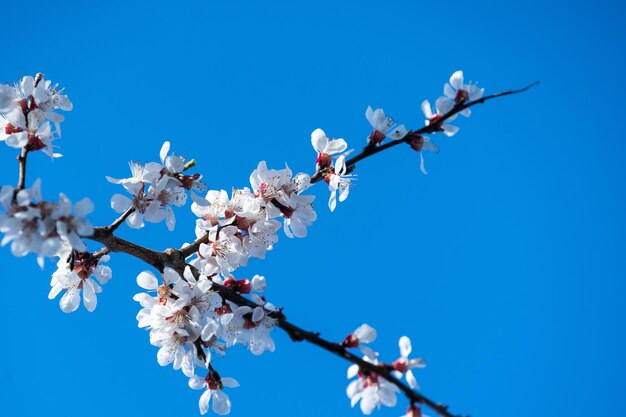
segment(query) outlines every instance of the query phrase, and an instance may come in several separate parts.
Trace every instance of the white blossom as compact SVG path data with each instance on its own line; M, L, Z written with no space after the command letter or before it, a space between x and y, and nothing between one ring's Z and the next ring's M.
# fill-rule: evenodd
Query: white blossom
M399 339L400 357L393 363L393 367L396 371L396 377L399 378L404 375L410 387L417 390L419 386L415 377L410 369L419 368L424 368L426 365L422 358L409 359L409 355L412 350L411 341L407 336L403 336Z
M421 135L415 134L411 134L409 144L412 149L416 151L420 154L420 169L423 174L427 175L428 173L425 167L425 162L423 154L423 151L428 151L438 153L439 149L437 145L432 142L429 137Z
M435 111L434 113L428 100L424 100L422 103L421 108L426 118L425 125L438 124L438 120L452 109L451 102L443 97L441 97L436 100L435 107ZM447 136L452 137L459 131L458 127L444 122L444 123L437 126L438 130L443 132ZM452 121L456 118L456 114L454 114L445 121Z
M384 139L388 137L395 140L402 139L408 132L404 125L397 124L391 117L386 117L383 109L379 109L373 110L369 105L366 110L366 118L371 125L373 130L368 139L368 143L371 145L379 145Z
M363 344L368 344L374 341L377 337L377 333L375 329L367 324L363 324L346 337L342 343L342 346L349 348L353 348L358 347L365 356L373 360L377 358L378 354Z
M337 193L339 202L342 202L348 197L352 182L357 175L347 174L347 166L345 160L347 153L341 155L338 157L333 170L326 175L325 180L329 186L330 195L328 204L331 212L335 210L337 202Z
M95 256L86 252L73 252L69 246L64 246L59 254L60 259L57 264L57 270L53 273L50 285L51 289L48 296L49 299L54 299L61 291L65 291L59 302L60 307L63 312L68 313L76 311L80 306L81 292L84 306L90 313L95 310L97 303L97 294L103 291L101 285L106 284L112 277L111 267L101 264L109 260L109 255Z
M220 415L225 415L230 413L231 403L228 395L223 392L224 387L234 388L240 385L235 379L226 377L222 378L215 371L211 370L207 376L203 379L195 375L190 378L189 383L189 387L197 390L206 389L200 398L199 403L200 414L205 415L208 411L210 402L213 401L212 408L213 412Z
M480 99L484 93L484 88L479 88L474 84L471 83L465 84L463 72L461 70L454 72L450 78L449 83L444 84L444 99L448 101L450 106L463 104L469 101L474 101ZM471 110L467 108L459 112L462 116L469 117L471 114Z
M176 221L172 206L181 207L186 203L187 197L186 190L203 188L199 181L202 177L198 174L190 176L181 174L185 167L185 160L182 156L168 155L170 143L165 141L160 152L161 164L154 162L143 164L136 162L130 162L131 177L118 179L107 176L107 180L112 183L121 185L132 195L132 199L120 194L115 194L111 200L111 207L118 213L123 213L132 208L133 212L126 218L126 223L132 228L140 228L144 226L144 221L158 223L164 220L168 229L172 231L175 227ZM192 193L193 198L198 198Z
M14 256L24 256L29 253L38 253L38 263L43 267L44 257L55 256L64 242L78 251L86 251L86 246L80 237L87 236L93 234L93 228L86 217L93 209L93 205L89 199L80 200L72 209L72 204L64 194L60 194L58 202L45 201L41 199L40 180L36 180L30 189L16 189L10 186L3 186L0 190L0 203L4 211L0 216L0 233L4 233L1 246L11 243L11 250Z
M19 83L13 86L7 85L0 85L0 141L4 141L9 147L20 148L24 147L29 151L36 151L41 150L53 158L62 156L54 151L53 139L61 136L60 124L65 117L54 110L72 111L72 104L69 99L58 86L45 79L42 74L38 74L36 78L31 76L23 77Z
M311 133L311 142L313 147L318 154L316 162L319 170L331 166L332 160L332 155L345 151L347 147L347 144L345 140L341 138L337 139L329 139L326 135L323 130L318 128Z
M396 395L399 390L397 387L375 373L370 371L361 371L358 365L354 364L348 368L347 375L349 379L357 376L357 379L350 382L347 388L346 393L351 402L353 408L360 400L360 410L367 416L382 405L392 407L396 405L397 401ZM378 361L365 356L364 360L378 366Z

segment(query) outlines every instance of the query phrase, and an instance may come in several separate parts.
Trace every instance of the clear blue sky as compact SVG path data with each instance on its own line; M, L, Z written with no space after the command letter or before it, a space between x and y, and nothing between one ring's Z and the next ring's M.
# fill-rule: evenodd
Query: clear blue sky
M411 336L415 353L425 357L430 367L416 373L425 394L450 405L453 411L479 417L620 415L624 412L626 260L624 93L625 10L614 1L438 2L273 2L35 2L8 2L2 6L4 42L0 81L7 82L38 71L65 86L75 106L63 126L62 159L53 161L41 154L29 158L29 182L42 176L44 197L52 199L62 190L74 201L89 195L98 206L91 220L103 226L115 217L107 202L120 189L103 178L127 176L127 160L157 160L162 141L171 139L174 149L196 158L209 186L216 189L247 185L250 172L262 158L275 167L287 162L295 170L312 171L315 156L308 138L317 126L359 148L370 130L363 113L368 105L382 108L410 127L422 126L421 100L436 99L449 75L459 68L491 93L541 80L542 85L525 94L488 103L460 122L461 132L455 138L439 140L440 155L426 155L430 176L420 175L418 154L398 148L358 165L359 184L333 214L327 211L325 186L316 186L318 219L307 240L282 239L265 261L254 261L238 275L266 274L269 296L293 321L338 341L364 321L377 328L382 358L395 359L400 335ZM33 257L15 259L6 247L0 253L3 276L5 329L0 354L4 361L0 369L2 416L196 416L199 392L189 389L183 374L159 366L146 332L136 327L135 277L145 266L123 255L113 257L113 279L106 286L96 311L65 314L47 296L52 263L40 272ZM315 348L293 343L277 330L277 351L257 359L240 348L215 364L222 375L236 377L243 386L230 391L234 416L358 416L345 395L347 364ZM159 249L193 239L193 214L177 209L178 229L170 234L164 224L149 225L143 232L122 228L121 235ZM14 149L0 148L0 184L15 184L17 173ZM380 417L404 414L405 404L379 412Z

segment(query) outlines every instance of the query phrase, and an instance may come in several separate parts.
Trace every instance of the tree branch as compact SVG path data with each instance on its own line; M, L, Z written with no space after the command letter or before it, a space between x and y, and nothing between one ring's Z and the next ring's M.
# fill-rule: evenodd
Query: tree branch
M27 145L22 148L21 154L17 158L19 166L19 174L17 186L17 190L21 190L25 188L26 176L26 165L28 150Z
M110 225L106 228L111 233L115 231L131 214L135 212L136 208L133 206L131 206Z
M404 138L388 142L380 146L374 146L368 145L358 154L346 161L347 172L352 172L355 168L356 163L371 156L403 143L409 143L411 139L412 135L420 135L437 133L444 122L456 114L466 109L478 104L482 104L490 100L504 96L522 93L539 84L539 80L532 83L520 89L501 92L486 96L474 101L456 105L447 113L443 115L433 123L414 131L409 131ZM311 183L316 183L323 179L325 172L317 171L311 178Z
M435 402L415 391L393 376L390 369L383 364L375 365L365 361L352 353L339 344L328 341L320 337L318 333L307 331L287 321L286 316L281 312L269 313L276 321L276 326L285 331L293 341L307 341L354 364L365 370L376 373L400 389L411 403L425 404L444 417L457 417L447 411L447 406L442 405ZM102 243L110 252L122 252L137 258L161 271L167 266L172 268L181 274L188 265L185 261L184 250L168 249L162 252L154 251L115 236L106 228L99 227L94 229L94 234L86 238ZM226 287L213 283L213 288L225 299L239 306L259 307L259 305ZM195 268L191 267L196 275L198 272Z
M320 337L319 333L307 331L289 322L281 311L267 313L276 320L276 325L288 334L293 341L306 341L359 366L362 370L375 373L397 387L413 403L425 404L440 415L446 417L457 417L449 412L447 406L435 402L412 389L392 375L393 367L384 363L372 364L353 354L340 344L329 341ZM109 226L95 228L93 236L85 237L105 245L103 251L122 252L138 258L162 272L166 266L178 271L181 275L188 265L185 259L195 253L201 244L208 242L208 234L203 235L191 244L180 250L171 248L161 252L146 248L115 236L113 232L136 210L132 206ZM358 154L345 162L349 172L354 170L356 163L371 156L403 143L408 143L417 135L437 133L441 128L443 122L465 109L498 97L520 93L526 91L539 83L538 81L520 89L506 91L486 96L471 102L457 104L448 112L432 123L414 131L410 131L403 139L391 141L379 146L368 145ZM259 305L227 287L214 283L213 288L225 299L239 306L259 307ZM20 157L20 181L17 186L23 188L25 179L25 166L27 150L24 148ZM319 182L327 172L317 171L311 178L312 183ZM195 268L191 267L195 274L199 273Z

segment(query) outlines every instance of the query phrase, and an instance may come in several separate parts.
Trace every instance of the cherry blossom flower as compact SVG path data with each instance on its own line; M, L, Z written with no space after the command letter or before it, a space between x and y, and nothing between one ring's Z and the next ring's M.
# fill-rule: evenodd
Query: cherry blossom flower
M109 182L121 185L132 195L132 199L117 193L111 198L111 206L117 213L123 213L132 208L133 212L126 218L126 223L133 228L140 228L144 226L144 221L158 223L164 220L168 229L172 231L175 227L176 221L172 206L181 207L186 203L187 197L186 190L203 190L205 185L200 182L201 174L183 175L183 171L195 163L185 163L185 157L168 154L170 149L170 141L165 141L161 148L160 153L161 163L151 162L144 165L136 162L130 162L132 176L128 178L118 179L106 176ZM201 201L205 200L191 192L192 198Z
M184 272L185 280L181 279L177 272L169 268L165 268L163 275L164 284L159 286L156 277L149 271L142 272L137 278L137 283L146 290L154 290L158 293L154 298L145 293L138 294L133 298L140 303L143 308L137 315L138 326L150 329L150 343L160 348L157 354L157 361L162 367L172 364L174 370L181 370L186 376L190 377L194 375L196 366L207 368L210 358L205 351L200 352L195 343L199 338L206 321L215 320L216 316L214 310L222 304L222 300L218 293L210 290L212 283L202 276L200 281L196 281L188 269Z
M378 408L382 405L393 407L397 402L396 393L400 391L397 387L375 373L369 371L365 372L360 370L358 365L354 364L348 368L347 376L349 380L357 375L357 379L350 382L346 390L346 394L351 401L352 408L360 401L360 407L363 414L368 415ZM363 360L378 365L378 361L365 356Z
M45 80L42 74L38 74L37 77L27 76L14 86L0 85L0 115L4 120L0 127L0 140L5 142L8 146L18 148L26 147L30 151L41 150L53 158L59 157L62 155L54 152L52 141L61 135L60 123L64 120L64 116L54 111L59 109L66 111L72 110L72 104L66 95L62 94L63 90L58 88L58 84L53 85L49 80ZM54 124L55 130L51 128L50 121Z
M407 382L411 388L416 389L420 388L417 381L411 370L415 368L424 368L426 365L422 358L410 359L408 357L412 350L411 341L407 336L402 336L399 340L400 358L395 361L392 366L396 371L396 377L400 378L404 374Z
M82 293L83 303L88 312L93 312L97 304L97 294L103 291L101 285L106 284L112 277L111 267L101 265L110 259L108 255L94 256L90 253L73 251L69 246L64 246L59 254L60 259L57 264L57 269L52 276L51 283L51 289L48 296L49 299L54 299L62 291L66 291L59 301L60 308L63 312L68 313L76 311L79 307Z
M209 240L208 244L201 244L199 250L200 255L206 259L214 259L217 266L217 270L205 270L205 275L211 275L219 271L224 277L236 269L241 265L246 265L249 257L248 253L243 248L241 238L238 236L239 230L236 226L226 226L222 228L215 226L209 230Z
M331 171L326 175L325 180L329 186L330 195L328 204L331 212L336 208L337 200L337 193L339 192L338 200L341 202L345 201L348 197L351 185L356 176L357 175L347 174L347 167L345 160L347 153L339 156L332 171Z
M189 379L189 387L196 390L206 389L200 398L199 403L200 414L204 415L208 412L210 401L213 400L212 409L216 414L225 415L230 413L231 403L228 395L223 392L224 387L234 388L240 385L235 379L226 377L221 378L217 372L211 369L205 378L203 379L195 375Z
M341 138L337 139L328 139L323 130L318 128L311 133L311 142L314 149L319 153L316 161L318 169L319 170L330 167L332 163L332 155L345 151L347 147L347 144L345 140Z
M420 153L420 169L423 174L427 175L428 173L425 167L425 163L423 155L424 150L436 153L440 152L438 146L431 141L429 137L413 133L412 133L409 139L409 144L412 149Z
M460 129L456 126L445 123L441 124L438 120L449 111L452 109L451 102L441 97L435 103L436 112L434 114L428 100L424 100L421 105L421 108L426 118L425 124L428 126L432 124L437 125L437 131L443 132L446 136L451 137L455 135ZM456 114L448 118L446 121L451 121L456 118Z
M404 125L399 125L391 117L386 117L383 109L379 109L373 110L370 105L366 110L366 118L374 129L368 138L368 143L373 146L379 145L384 139L388 137L395 140L402 139L408 132Z
M293 177L291 171L287 166L284 170L267 169L265 161L261 161L251 175L250 180L255 196L262 200L268 219L272 219L282 215L285 234L289 237L306 237L306 229L316 220L317 216L313 208L312 203L315 197L301 194L311 186L310 177L306 174L300 173Z
M479 99L484 95L484 88L479 88L474 84L471 83L467 84L464 83L464 76L461 70L454 72L450 78L449 82L444 85L444 97L452 106L466 103L468 101L474 101ZM471 110L467 108L459 112L462 116L469 117L471 114Z
M365 356L373 360L377 358L378 354L368 347L362 344L368 344L372 342L376 339L377 335L376 330L367 324L362 324L352 333L347 336L342 343L342 346L349 348L359 347L359 348Z
M60 194L58 203L54 202L41 200L40 180L36 180L31 189L18 190L10 186L3 186L0 190L0 203L6 212L0 214L0 233L4 233L1 245L11 244L11 250L14 256L24 256L29 253L37 253L39 266L43 267L44 257L55 256L60 249L63 242L82 252L87 249L80 237L93 234L93 228L86 218L87 214L92 211L93 205L89 199L84 199L78 202L72 210L72 205L65 195Z

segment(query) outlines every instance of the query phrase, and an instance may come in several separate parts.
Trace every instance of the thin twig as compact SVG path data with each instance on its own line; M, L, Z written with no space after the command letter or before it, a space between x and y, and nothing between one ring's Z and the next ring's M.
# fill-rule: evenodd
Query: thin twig
M454 106L450 111L439 118L433 123L414 131L409 131L403 139L394 140L377 147L368 145L358 154L346 161L347 172L354 171L356 163L371 156L379 153L403 143L409 143L411 136L416 135L430 134L438 132L444 121L445 121L463 110L478 104L482 104L490 100L504 96L522 93L539 84L538 80L524 87L516 90L508 90L483 97L474 101ZM316 183L324 178L324 174L318 171L311 178L311 183Z
M135 206L131 206L120 216L112 223L107 228L110 232L114 232L130 215L136 211L136 210Z
M19 166L19 175L18 179L17 190L21 190L25 188L26 176L26 164L27 160L28 150L27 145L22 148L21 154L17 158Z

